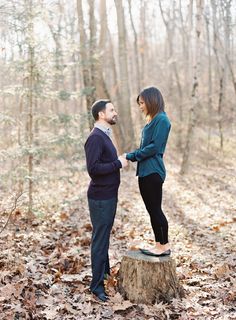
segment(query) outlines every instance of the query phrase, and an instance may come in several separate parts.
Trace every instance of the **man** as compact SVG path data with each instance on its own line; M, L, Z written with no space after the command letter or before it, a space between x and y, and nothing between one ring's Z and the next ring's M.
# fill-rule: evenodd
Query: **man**
M96 123L85 144L85 148L87 169L91 179L87 193L90 216L93 228L91 246L92 280L90 286L90 290L102 301L107 301L108 297L105 292L104 285L104 278L110 274L109 258L108 254L110 233L113 225L117 206L118 190L120 182L120 169L127 166L128 162L124 156L117 157L117 153L111 139L111 126L117 123L117 113L112 103L108 100L97 100L92 107L92 114Z

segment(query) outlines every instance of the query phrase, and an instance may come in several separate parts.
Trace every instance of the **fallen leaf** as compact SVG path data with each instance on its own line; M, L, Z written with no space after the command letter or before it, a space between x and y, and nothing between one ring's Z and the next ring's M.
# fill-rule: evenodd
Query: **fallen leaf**
M230 273L230 269L228 265L229 264L224 264L220 266L215 269L214 274L218 279L222 278L226 276Z
M134 306L134 304L127 300L119 304L113 305L112 307L114 311L114 312L127 310L129 308Z

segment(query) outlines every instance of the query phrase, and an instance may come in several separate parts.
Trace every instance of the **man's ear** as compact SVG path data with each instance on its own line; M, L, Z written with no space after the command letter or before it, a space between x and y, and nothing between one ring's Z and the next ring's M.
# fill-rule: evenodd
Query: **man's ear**
M104 111L101 111L97 114L99 115L99 119L104 119L105 115Z

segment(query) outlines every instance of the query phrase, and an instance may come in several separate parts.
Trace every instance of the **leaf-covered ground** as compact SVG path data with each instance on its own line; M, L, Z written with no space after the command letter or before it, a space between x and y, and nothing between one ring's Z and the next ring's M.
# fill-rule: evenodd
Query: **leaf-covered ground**
M30 227L24 220L24 214L20 209L15 211L10 223L0 236L0 308L1 320L15 319L46 319L50 320L75 319L141 319L179 319L183 320L196 319L236 319L236 291L235 274L236 258L235 254L236 170L232 163L225 162L223 167L216 161L212 161L209 167L194 165L192 173L184 177L179 176L179 162L167 158L168 177L164 185L163 208L169 220L170 230L170 239L173 250L173 256L177 264L177 273L185 292L185 297L181 300L175 299L169 304L161 302L152 306L134 304L122 298L116 288L117 281L116 276L122 256L128 249L141 242L149 243L153 241L149 220L139 193L133 167L123 173L117 214L111 238L110 255L113 275L106 284L111 300L106 303L100 303L90 294L88 288L91 277L90 268L90 242L91 228L86 199L88 179L86 172L81 172L68 182L60 181L41 187L36 197L42 208L42 213ZM1 226L8 216L1 214Z

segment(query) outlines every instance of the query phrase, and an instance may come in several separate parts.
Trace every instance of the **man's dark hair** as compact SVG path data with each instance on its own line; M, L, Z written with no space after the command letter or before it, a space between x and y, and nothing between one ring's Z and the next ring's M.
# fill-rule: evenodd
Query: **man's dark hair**
M98 100L96 101L95 101L91 108L91 110L94 120L97 121L99 117L99 115L98 115L100 111L102 111L106 109L106 104L112 102L109 100Z

